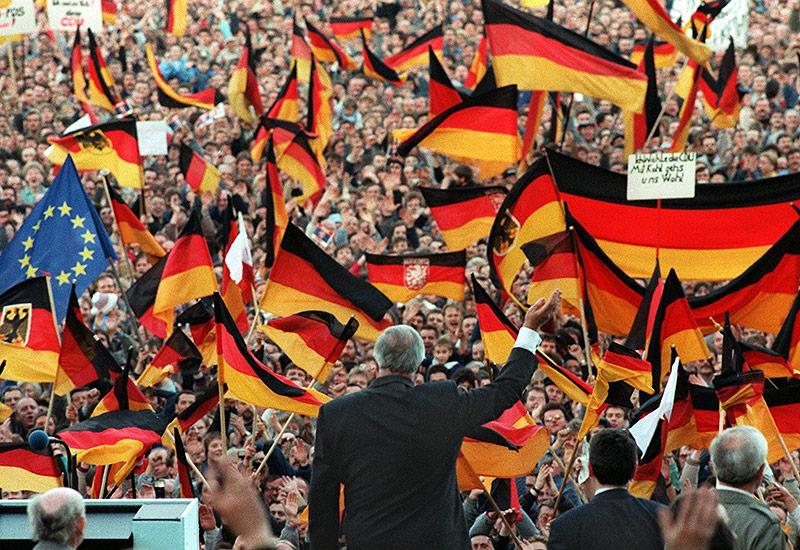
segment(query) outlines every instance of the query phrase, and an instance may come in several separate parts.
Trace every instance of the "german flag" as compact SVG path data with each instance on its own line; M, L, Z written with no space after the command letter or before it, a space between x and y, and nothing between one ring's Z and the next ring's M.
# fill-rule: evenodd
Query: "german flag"
M584 308L587 315L587 322L590 326L590 333L597 331L615 335L626 335L633 324L636 314L645 292L645 287L626 275L605 253L579 222L567 212L567 222L572 229L583 279Z
M218 407L219 399L219 390L216 378L209 382L206 390L196 396L195 400L192 404L177 415L167 427L167 431L170 432L177 429L182 434L202 418ZM228 391L225 386L222 391ZM212 324L213 322L213 312L212 314Z
M426 65L428 61L427 53L430 48L439 55L443 55L443 26L439 24L416 38L404 47L403 50L395 54L384 59L384 63L393 70L399 73L405 72L413 68Z
M108 186L108 190L115 218L117 222L121 242L124 246L137 245L147 255L147 259L151 264L155 264L158 260L166 255L166 252L150 233L138 217L134 213L121 196L113 187Z
M297 180L302 184L302 194L292 198L302 206L305 201L319 193L325 187L326 179L325 174L317 159L317 157L305 132L296 133L292 140L278 156L276 164L278 168ZM273 141L276 148L278 143Z
M299 81L309 83L312 58L312 52L311 48L305 39L303 29L298 25L296 21L293 21L293 29L292 40L290 50L291 59L295 68L297 69L297 76Z
M365 17L331 17L329 20L329 25L335 37L339 40L345 40L357 38L360 34L364 34L368 40L371 35L371 31L373 19Z
M529 167L536 148L536 138L543 120L544 110L547 100L548 95L547 91L535 90L531 94L525 128L523 135L522 148L520 160L519 171L524 172Z
M154 316L153 309L155 303L157 292L168 256L164 256L137 280L132 284L126 293L127 301L130 305L132 311L142 325L149 331L156 336L163 339L167 339L167 323L163 320Z
M477 280L474 274L472 274L472 287L476 308L478 323L484 347L485 357L490 361L496 364L504 364L509 356L517 337L518 329L506 316L495 303L484 288Z
M54 389L56 395L64 395L77 387L81 387L97 381L104 382L110 378L112 372L119 373L119 368L108 351L84 323L73 284L65 320L64 328L61 338L61 348L59 356L59 368L56 375Z
M295 225L290 223L287 227L263 294L259 307L267 312L283 316L294 314L298 311L317 309L334 314L339 319L346 319L353 315L359 323L358 337L374 341L384 329L393 324L383 318L392 305L391 300L370 284L353 275L322 251Z
M116 2L109 0L102 0L101 3L102 17L102 21L111 25L115 25L117 20L118 6Z
M223 213L221 230L224 255L222 278L222 295L225 303L234 318L239 329L243 334L247 333L249 326L247 315L247 305L252 299L252 286L254 282L252 267L252 259L247 241L247 234L239 227L231 202ZM245 254L241 253L238 260L239 281L234 281L228 260L231 250L242 252L241 248L242 244L246 250L246 256L249 260L248 275L244 277L243 258ZM231 255L235 270L237 267L235 260ZM243 239L238 239L241 234Z
M685 65L685 66L675 86L674 93L681 105L679 115L679 124L676 130L669 152L681 152L685 150L688 140L692 117L694 112L699 84L704 68L690 62Z
M485 238L489 235L496 215L508 192L500 185L465 189L442 189L426 187L419 188L445 242L450 250L462 250L481 239Z
M673 66L677 58L677 51L673 45L669 43L657 40L652 37L650 39L637 41L631 54L630 61L637 66L641 63L648 45L653 42L654 65L656 69L661 69Z
M299 98L298 91L297 66L293 65L291 70L284 84L274 102L267 112L267 117L271 118L284 120L292 122L299 122L299 117L298 102Z
M649 393L653 384L651 365L641 357L639 353L613 341L597 366L596 380L578 435L578 440L582 440L590 431L596 427L599 421L600 414L603 409L609 394L610 383L623 382L644 393Z
M750 368L764 372L764 378L784 378L791 377L800 378L800 370L796 369L782 354L776 351L744 342L739 342L745 361Z
M641 301L632 325L627 335L625 342L625 346L637 350L645 350L650 337L657 308L660 303L663 292L664 282L661 275L660 262L656 259L655 266Z
M742 93L738 85L738 70L735 57L735 48L732 40L721 61L717 80L713 80L707 70L703 70L703 78L700 82L700 88L703 92L705 108L707 114L715 126L722 128L734 127L738 121L741 104Z
M679 280L674 269L671 269L665 281L659 303L654 315L645 357L652 365L653 394L660 390L661 381L669 369L673 346L682 362L687 363L709 358L711 354L693 316Z
M155 386L172 373L197 367L202 363L202 356L193 342L180 330L176 330L165 342L136 381L139 386L146 387Z
M204 300L200 300L181 313L176 319L176 323L180 326L184 326L188 327L192 339L202 355L202 363L209 366L216 365L216 341L214 317L214 313Z
M409 254L400 256L365 254L369 282L394 302L404 303L419 295L432 294L460 302L464 299L466 252L462 251L433 254Z
M192 481L189 464L179 430L173 429L174 439L176 464L178 475L178 479L180 486L180 498L198 498L198 494Z
M429 48L428 52L429 56L429 118L433 118L437 115L458 104L464 99L461 93L456 89L439 60L433 49Z
M397 150L398 155L405 157L415 147L420 146L445 155L459 161L474 163L479 166L481 179L486 179L502 173L509 165L518 161L520 157L521 145L517 123L517 87L510 85L482 95L468 97L459 104L448 109L431 119L400 144Z
M181 143L180 148L179 167L187 183L192 189L200 194L209 193L215 193L221 178L219 171L185 143Z
M211 110L218 104L224 101L222 94L214 88L209 88L190 95L182 95L176 92L164 79L161 73L149 43L145 47L148 63L156 83L159 103L163 107L180 109L190 107L196 107L204 109Z
M471 95L478 95L492 91L497 88L497 83L495 78L493 66L489 65L486 72L483 77L478 83Z
M256 119L251 112L251 107L256 117L264 116L264 108L255 72L255 54L252 48L249 32L245 31L245 45L240 59L229 80L228 98L232 109L240 119L249 124L255 124Z
M286 120L267 117L266 116L261 118L256 136L251 147L251 159L255 162L260 162L264 149L269 139L272 139L276 157L280 158L298 134L303 134L307 139L311 139L314 135L308 133L300 124Z
M325 62L336 62L342 70L356 70L358 66L355 60L345 53L334 40L327 37L306 19L304 19L311 49L314 56L319 60Z
M347 342L353 337L358 328L358 323L353 317L346 325L342 325L332 314L320 311L305 311L298 314L271 320L265 325L259 327L293 362L317 380L324 382Z
M266 169L267 183L262 195L262 204L265 208L266 224L266 250L265 267L271 267L274 262L276 251L279 247L285 229L289 223L279 174L277 168L273 146L271 139L267 146Z
M658 422L655 433L648 447L639 460L629 487L629 492L634 496L639 498L650 499L656 486L661 470L664 452L667 442L669 427L669 421L665 418L661 418Z
M521 247L525 243L566 230L566 224L558 190L548 167L548 159L542 158L537 161L515 182L501 206L493 223L489 239L490 268L492 277L498 287L511 294L511 287L518 273L527 259Z
M43 493L50 489L62 486L62 476L55 459L49 451L37 452L31 449L28 443L0 443L0 487L8 491L29 491L37 493Z
M800 221L796 221L782 237L760 258L740 275L725 285L705 295L694 297L688 301L698 326L705 335L717 331L709 317L719 320L729 311L733 323L774 334L778 333L782 327L782 321L790 312L797 293L797 282L800 278Z
M122 186L138 188L143 187L143 178L142 161L139 151L136 122L132 117L94 125L65 134L61 137L50 139L51 148L47 158L57 166L62 166L68 155L72 156L78 171L82 172L107 169Z
M527 300L529 304L533 304L540 298L547 298L557 288L562 290L562 299L561 308L564 313L580 317L582 295L577 257L572 234L567 230L542 239L538 239L522 245L522 249L534 271L530 279L530 286Z
M610 101L624 110L641 111L647 86L646 77L637 71L633 64L581 35L564 28L550 20L539 18L508 6L495 0L482 0L486 34L492 54L495 77L499 86L515 84L521 89L572 92Z
M709 25L722 11L728 4L730 0L714 0L706 2L701 2L694 13L692 15L690 21L698 28Z
M228 388L238 399L257 406L282 410L308 416L317 416L319 407L330 398L315 390L301 388L288 379L274 373L258 361L248 348L242 336L239 332L219 293L215 293L214 297L219 375Z
M217 281L207 244L200 226L200 212L194 209L187 223L166 259L153 306L153 315L166 323L167 333L172 333L173 315L174 308L182 304L211 294L217 290Z
M166 0L167 16L167 20L165 30L174 36L181 37L185 34L187 26L187 12L188 0Z
M657 84L656 66L654 56L654 41L652 36L642 59L637 69L648 77L648 84L643 113L636 113L627 111L623 113L623 117L625 132L625 153L626 157L637 152L645 145L646 141L657 121L661 110L661 102ZM657 130L653 135L658 135Z
M481 475L502 478L514 478L528 474L547 451L550 440L549 432L542 426L535 424L520 401L502 413L498 419L487 423L469 432L462 442L457 468L460 487L468 486L461 471L464 459L470 467L474 475Z
M399 75L394 70L387 66L384 62L368 49L367 44L367 39L362 30L363 60L362 70L367 77L392 84L401 87L406 78L405 74Z
M58 336L49 282L46 277L35 277L17 284L0 295L0 357L5 365L1 375L4 380L11 380L50 383L54 381L59 359L60 342Z
M764 400L769 408L776 426L781 434L788 448L793 449L800 447L800 398L800 381L796 380L777 381L775 386L769 385L764 388Z
M130 376L130 370L131 366L127 365L123 370L121 375L116 377L112 390L102 398L93 411L90 417L97 417L110 411L123 410L153 410L147 398L146 398L137 384Z
M487 72L488 60L488 48L486 36L482 35L465 81L464 86L473 91L475 88Z
M678 50L699 64L705 64L710 60L712 53L709 47L703 43L692 39L683 32L672 20L658 0L622 0L640 21L656 35L671 44Z
M324 163L323 153L328 144L333 133L332 121L331 94L323 82L331 80L316 59L312 56L307 106L308 106L306 127L308 131L316 136L310 142L312 149L316 154L319 162Z
M91 29L88 29L89 50L90 54L88 62L89 84L89 96L93 103L113 112L115 107L120 100L114 91L114 83L105 61L97 45L94 34Z
M96 124L98 121L97 117L92 108L86 92L87 83L83 68L83 57L81 43L80 31L78 27L76 33L70 59L70 69L73 86L73 92L76 98L81 104L84 110L89 116L92 124Z
M166 427L166 422L151 410L114 410L79 423L58 433L76 455L78 461L99 465L134 462L138 457L155 444L161 442L162 435Z

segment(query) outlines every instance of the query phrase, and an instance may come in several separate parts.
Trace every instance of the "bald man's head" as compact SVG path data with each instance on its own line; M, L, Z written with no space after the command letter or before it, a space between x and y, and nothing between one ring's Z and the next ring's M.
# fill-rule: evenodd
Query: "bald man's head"
M76 549L83 540L83 534L85 523L85 512L83 499L78 491L68 488L55 488L34 497L29 501L27 512L32 528L34 541L48 541L71 546Z

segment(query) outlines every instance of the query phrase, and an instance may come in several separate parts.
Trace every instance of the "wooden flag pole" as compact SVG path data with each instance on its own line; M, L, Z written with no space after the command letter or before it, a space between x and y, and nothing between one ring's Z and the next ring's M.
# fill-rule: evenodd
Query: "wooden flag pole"
M584 493L580 488L575 477L570 474L570 481L581 499L583 503L587 503L588 499ZM558 455L551 444L548 448L553 458L562 470L562 473L566 471L565 465L562 459Z
M103 499L105 498L107 481L108 481L108 477L110 469L110 465L103 465L102 467L103 469L101 479L101 484L99 498Z
M51 393L46 414L44 428L45 434L47 431L53 408L55 395L55 385L60 367L60 359L56 366L56 371L53 382L53 386L51 389ZM46 275L46 284L54 325L58 326L54 304L54 302L50 280L50 275ZM61 341L61 337L57 332L60 348ZM4 361L3 366L6 365Z
M203 484L210 488L210 486L206 479L194 463L189 455L185 453L185 457L189 466L198 477ZM169 432L167 432L172 440L174 446L175 442L175 438L173 434Z
M791 466L796 480L800 478L800 472L794 461L781 433L776 430L777 436L778 434L778 439L781 445L786 457L789 462Z
M564 490L565 490L566 484L571 472L578 453L577 450L577 442L576 444L576 448L574 449L567 467L565 471L559 491L555 501L554 510L557 514L558 507L562 498Z
M225 420L224 390L224 385L219 371L217 378L218 382L219 402L220 424L220 430L223 449L226 455L228 450L227 441L227 428ZM218 366L220 363L218 359Z

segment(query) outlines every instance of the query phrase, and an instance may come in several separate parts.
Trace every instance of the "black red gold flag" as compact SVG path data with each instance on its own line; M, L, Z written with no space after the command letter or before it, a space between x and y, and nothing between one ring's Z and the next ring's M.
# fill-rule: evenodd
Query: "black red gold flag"
M394 302L407 302L417 295L431 294L461 302L464 298L466 252L462 251L433 254L407 254L402 256L365 254L369 282Z
M89 51L88 67L89 81L89 95L91 102L113 112L116 105L121 101L114 90L114 82L103 56L96 42L94 34L91 29L88 29Z
M247 316L247 306L252 300L252 290L254 282L252 265L247 266L248 276L243 275L240 279L242 285L233 280L227 258L232 248L237 241L240 234L240 230L232 204L229 202L227 207L223 212L220 232L222 236L223 262L221 293L224 301L235 321L241 333L246 334L249 327L249 322ZM244 241L249 255L249 247ZM243 266L241 259L238 266ZM247 239L246 234L242 238Z
M176 323L180 326L185 326L189 328L189 332L193 341L200 351L203 364L211 366L216 364L216 341L215 332L214 313L210 306L206 304L205 300L200 300L181 313L176 319Z
M205 391L196 395L195 401L185 409L176 415L176 416L166 429L170 432L176 429L182 434L198 421L216 408L219 402L219 392L217 380L214 379L209 382L208 387ZM214 322L212 312L212 323ZM222 390L226 391L227 387Z
M633 64L582 35L569 30L549 20L539 18L511 7L496 0L482 0L485 23L485 33L487 37L497 84L501 86L516 84L520 89L571 92L610 101L624 110L639 112L643 104L647 83L646 77L637 72Z
M165 342L135 382L140 386L147 387L155 386L172 373L177 373L183 370L190 370L199 366L202 361L202 356L193 342L180 330L175 330Z
M717 80L713 79L708 70L703 70L703 76L700 82L700 88L703 93L703 97L706 113L714 125L721 128L727 128L735 126L738 122L741 105L741 100L745 92L738 84L738 70L735 55L735 47L732 40L721 61Z
M334 39L329 38L322 32L305 19L305 23L311 49L315 57L321 61L326 62L336 62L342 70L354 70L358 68L357 63L336 43Z
M167 19L166 24L166 31L179 38L185 34L187 26L187 14L188 0L166 0Z
M527 300L529 304L533 304L540 298L548 298L554 290L560 289L562 293L561 309L563 313L577 316L581 315L581 300L583 296L581 288L581 277L578 271L578 262L573 235L569 231L565 231L524 244L522 248L533 270L530 279L530 284Z
M116 24L117 18L118 6L117 2L110 0L101 0L101 4L102 18L103 22L112 25Z
M291 59L294 67L297 71L298 80L302 82L309 82L309 77L312 60L311 61L312 52L311 48L305 39L303 30L293 19L293 30L290 51Z
M329 20L329 25L335 37L340 40L344 40L357 38L362 32L368 40L371 35L371 31L373 19L364 17L331 17Z
M158 289L167 260L167 256L164 256L128 288L126 293L127 299L133 313L144 327L153 334L163 339L167 339L167 323L163 320L154 316L153 309Z
M293 362L317 380L325 381L331 368L339 357L346 343L355 334L359 323L353 318L345 325L341 324L332 314L320 311L305 311L294 315L270 320L266 325L259 327Z
M330 78L312 54L311 62L308 94L306 127L308 132L315 135L310 141L311 148L316 153L319 164L324 166L325 161L324 152L333 134L333 112L331 104L332 96L332 83L330 90L326 82L330 84Z
M362 30L362 48L363 60L362 69L365 75L371 78L398 86L402 85L406 78L405 74L400 75L388 66L367 47L367 39Z
M126 366L122 373L115 378L112 390L103 397L92 412L91 417L97 417L110 411L121 410L153 410L148 399L144 395L137 383L130 376L130 366Z
M476 50L475 56L470 66L468 74L465 81L464 86L473 91L486 73L488 64L488 47L485 35L483 35Z
M179 431L176 427L172 432L174 436L175 452L176 464L178 475L178 479L180 487L180 498L198 498L198 494L192 481L190 468L181 436Z
M458 104L463 100L462 94L456 89L447 73L433 49L429 48L428 52L429 58L429 118L433 118L437 115Z
M294 137L285 147L282 152L278 153L278 142L273 140L276 151L276 164L278 168L300 182L302 186L302 194L292 197L298 204L303 205L307 200L320 194L325 187L326 179L324 171L320 164L317 156L312 148L311 143L305 132L298 132Z
M658 40L653 39L653 44L654 62L656 69L660 69L673 66L677 58L677 51L672 44ZM641 63L650 40L642 40L636 42L630 58L631 62L638 66Z
M315 390L302 388L283 376L274 373L258 361L249 349L218 293L214 293L214 298L217 341L218 367L221 379L238 399L257 406L287 411L303 415L317 416L319 407L331 398Z
M38 452L31 449L28 443L0 443L0 486L6 491L30 491L36 493L43 493L50 489L62 486L62 476L55 459L49 451Z
M352 274L330 257L291 222L287 227L259 305L261 309L276 315L286 316L307 310L321 310L334 314L340 321L354 316L360 324L357 336L374 341L384 329L393 324L383 318L392 305L391 300L373 286Z
M210 110L214 109L215 105L224 101L222 94L214 88L208 88L199 92L189 95L182 95L175 91L164 79L161 73L149 43L146 43L145 49L149 66L156 83L159 103L161 106L169 108L177 108L198 107L204 109Z
M443 189L424 187L419 188L445 242L450 250L462 250L481 239L488 237L498 211L508 192L501 185L466 189Z
M683 152L687 146L692 117L694 112L698 89L702 74L705 70L704 66L699 66L690 62L686 64L674 88L674 94L680 103L681 107L678 115L679 121L669 152L673 153L678 152Z
M297 66L293 65L291 70L284 84L272 105L267 112L266 117L290 121L295 123L299 121L299 117L298 100L299 100L298 89Z
M240 119L249 124L256 124L257 118L264 115L264 109L255 69L256 61L250 38L249 32L245 32L245 45L239 61L230 78L228 96L230 105L234 112Z
M531 94L523 137L519 169L520 172L524 172L530 165L532 161L532 157L537 145L536 140L543 118L545 106L547 102L548 92L540 90L533 90Z
M146 255L148 260L151 264L155 264L158 260L167 254L164 250L120 195L113 187L109 186L108 189L112 207L119 231L120 239L124 245L137 245Z
M517 328L498 307L477 279L472 273L472 286L479 328L484 346L485 357L494 364L505 364L515 343L518 332Z
M262 194L262 204L265 208L266 230L266 248L265 267L273 266L276 251L280 245L285 229L289 223L280 178L277 167L273 146L271 138L266 147L266 171L267 183Z
M81 41L80 28L76 29L75 37L70 59L70 70L73 87L73 92L76 98L81 104L84 110L90 117L92 124L96 124L98 121L97 117L92 108L86 92L87 83L83 68L83 57L81 45Z
M657 83L656 66L654 55L654 41L651 36L641 61L636 69L645 74L648 79L648 84L644 107L641 113L627 111L623 113L623 119L625 131L625 153L626 157L639 151L644 145L658 119L661 109L661 102ZM657 129L652 135L659 135Z
M413 68L426 65L428 61L427 55L429 48L439 55L443 54L443 27L441 24L432 28L413 40L408 44L399 52L391 56L387 57L383 60L387 66L399 73L405 72Z
M179 162L178 164L186 182L192 189L200 194L208 192L214 194L222 177L216 167L207 162L204 158L185 143L181 143L180 148Z

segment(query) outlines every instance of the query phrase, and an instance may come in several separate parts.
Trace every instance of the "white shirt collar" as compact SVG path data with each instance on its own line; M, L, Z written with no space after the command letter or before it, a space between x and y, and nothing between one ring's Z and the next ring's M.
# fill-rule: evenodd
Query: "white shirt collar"
M718 479L716 485L716 490L725 490L740 493L748 496L752 498L755 498L753 494L747 491L734 487L722 484Z
M600 488L595 490L594 495L595 496L596 496L604 492L620 489L627 490L627 485L623 485L621 486L609 486Z

